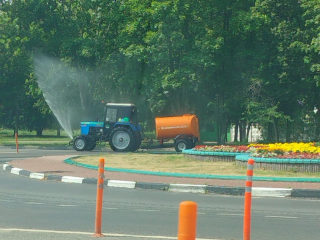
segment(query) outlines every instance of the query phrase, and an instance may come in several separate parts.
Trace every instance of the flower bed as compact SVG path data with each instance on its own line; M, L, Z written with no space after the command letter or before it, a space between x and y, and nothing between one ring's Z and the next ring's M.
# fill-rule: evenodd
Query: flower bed
M315 143L276 143L274 144L252 144L245 146L244 145L238 146L226 146L228 145L212 146L200 145L191 150L187 150L183 151L186 157L195 158L201 160L224 161L236 161L236 165L246 165L249 158L253 158L255 161L255 168L261 168L271 170L278 170L302 172L320 172L320 147Z
M200 160L222 161L228 161L226 162L235 161L235 157L240 154L248 154L246 151L250 148L246 146L226 146L228 145L213 146L199 145L194 148L190 150L184 150L183 153L185 157Z
M314 143L277 143L273 144L253 144L249 145L249 149L248 152L250 152L252 157L272 158L287 159L320 159L320 148Z
M247 152L250 148L249 146L245 145L238 145L240 146L232 145L225 145L211 146L203 145L199 145L192 149L196 151L213 152L228 152L239 153L243 153Z

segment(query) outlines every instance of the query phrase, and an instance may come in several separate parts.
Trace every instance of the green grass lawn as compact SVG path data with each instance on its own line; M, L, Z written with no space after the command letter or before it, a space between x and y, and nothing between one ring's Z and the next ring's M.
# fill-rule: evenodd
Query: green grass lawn
M60 136L57 136L57 131L55 130L44 130L42 136L37 136L35 131L33 131L19 130L18 136L18 140L19 146L64 146L68 145L71 140L65 132L66 131L62 130L61 129ZM0 129L0 145L9 146L14 145L17 143L16 142L13 130L4 129ZM73 133L75 134L73 135L77 135L81 132L78 131Z

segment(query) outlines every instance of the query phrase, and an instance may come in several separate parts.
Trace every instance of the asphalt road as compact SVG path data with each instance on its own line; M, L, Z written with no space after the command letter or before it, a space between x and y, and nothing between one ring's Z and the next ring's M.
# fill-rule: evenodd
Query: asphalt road
M177 234L179 203L187 200L196 202L198 206L197 237L208 239L243 239L243 212L244 198L236 196L208 195L202 194L165 192L148 190L115 188L107 187L104 192L102 231L107 235L106 239L175 239ZM95 221L96 186L90 185L37 180L14 175L6 171L0 171L0 239L92 239ZM262 240L270 239L277 240L313 240L319 238L320 200L273 198L252 198L251 238ZM49 155L79 154L72 151L21 149L19 154L0 148L0 164L13 159ZM80 154L93 154L84 152Z

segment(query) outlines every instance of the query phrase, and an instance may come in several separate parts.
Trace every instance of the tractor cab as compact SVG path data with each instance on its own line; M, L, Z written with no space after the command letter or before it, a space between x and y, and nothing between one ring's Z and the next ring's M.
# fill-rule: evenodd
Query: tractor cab
M137 110L135 105L131 103L107 103L105 109L105 126L107 127L116 123L119 122L123 123L124 122L130 123L134 125L138 124L137 123Z

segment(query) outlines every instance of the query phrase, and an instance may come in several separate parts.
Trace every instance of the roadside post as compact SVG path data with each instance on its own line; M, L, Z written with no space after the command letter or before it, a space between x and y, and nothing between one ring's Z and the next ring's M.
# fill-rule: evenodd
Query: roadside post
M245 192L244 212L244 223L243 236L243 240L250 240L251 230L251 209L252 191L252 187L253 169L254 161L253 159L249 159L247 165L247 174Z
M197 204L194 202L189 201L185 201L180 203L179 213L178 234L178 240L195 240L196 238L196 232L197 212Z
M18 140L18 133L15 133L16 149L16 152L19 153L19 149Z
M103 198L104 180L105 176L104 175L104 166L105 160L104 158L100 158L99 161L98 171L97 190L96 210L95 227L95 232L93 236L96 237L104 237L104 236L101 231L102 221L102 206Z

